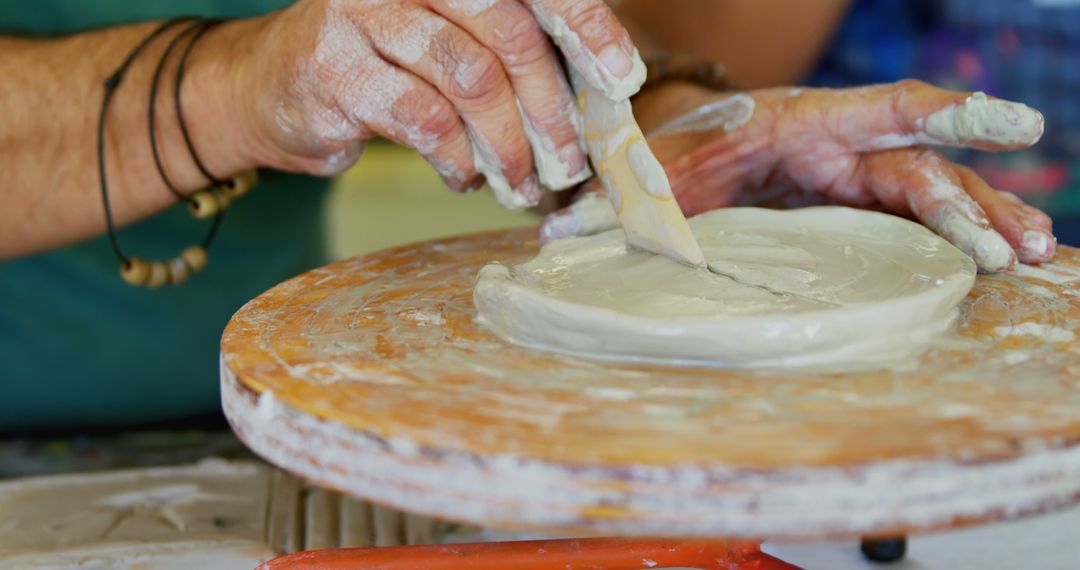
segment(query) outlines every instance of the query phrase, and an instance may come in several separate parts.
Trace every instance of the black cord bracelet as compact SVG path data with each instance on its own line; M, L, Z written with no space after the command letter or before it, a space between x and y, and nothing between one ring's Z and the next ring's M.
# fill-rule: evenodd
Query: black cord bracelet
M155 165L167 189L181 201L189 201L189 197L180 192L170 179L165 170L159 152L157 143L156 130L157 101L160 81L164 68L173 51L180 41L191 32L202 25L202 21L195 21L175 35L168 44L157 64L152 77L149 95L148 115L147 120L149 128L149 137L152 154Z
M246 193L255 184L255 172L251 171L223 181L209 174L202 162L195 153L183 116L180 95L186 60L197 40L221 20L196 20L173 37L164 51L153 72L148 110L148 119L150 143L155 165L169 191L182 201L187 201L192 212L199 218L214 217L206 236L200 244L187 247L176 257L167 261L147 261L125 255L120 247L116 232L109 197L106 171L105 128L109 105L127 70L142 51L155 39L172 27L191 18L177 18L161 24L136 46L116 71L107 78L98 124L98 165L101 191L107 231L113 251L121 262L121 276L127 283L155 288L168 283L177 285L204 268L207 262L207 250L216 236L229 201ZM199 170L212 182L212 190L204 190L186 197L172 182L164 169L156 139L156 103L160 80L167 61L180 42L192 34L179 60L173 92L178 122L186 145Z
M113 250L117 257L125 264L129 261L120 248L115 229L108 192L106 172L105 145L105 131L107 111L112 98L124 75L134 60L152 41L170 28L186 19L174 19L165 22L155 29L134 48L117 70L107 78L104 84L104 95L99 116L97 137L98 153L98 164L100 187L108 236Z
M224 20L204 20L195 32L181 54L177 66L174 84L174 104L178 122L183 139L193 161L201 173L210 181L212 188L209 192L201 192L194 195L189 203L189 209L195 217L204 218L215 212L216 214L203 246L207 248L214 238L221 222L221 217L231 201L243 196L253 187L257 180L257 171L249 171L228 179L221 179L210 172L195 149L183 112L181 97L181 87L187 67L187 61L193 47L203 35Z
M225 182L212 175L200 159L193 145L183 114L181 103L181 84L186 68L187 60L193 47L203 35L213 27L219 24L222 20L204 20L182 53L178 62L176 72L174 84L174 102L178 120L183 139L194 162L201 173L215 186L223 186Z

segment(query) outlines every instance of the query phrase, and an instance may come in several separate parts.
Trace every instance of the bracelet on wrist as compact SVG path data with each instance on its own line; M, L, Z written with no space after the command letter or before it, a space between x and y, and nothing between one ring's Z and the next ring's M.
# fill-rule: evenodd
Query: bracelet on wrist
M134 48L117 70L106 79L97 132L99 178L107 232L113 250L120 262L120 274L123 280L132 285L157 288L167 284L178 285L190 276L203 270L208 262L208 252L230 202L246 194L257 182L257 173L253 170L224 179L216 177L210 173L196 152L184 120L180 94L187 58L196 42L210 29L221 21L181 18L167 21L156 28ZM149 261L133 256L127 256L120 247L112 214L106 174L105 127L109 105L127 70L146 47L165 32L184 22L189 24L175 35L166 47L154 71L151 83L148 110L148 125L151 150L155 165L167 189L182 202L186 202L192 215L199 219L213 218L207 234L201 243L188 246L172 259L160 261ZM185 196L167 175L160 156L156 136L156 104L161 76L168 59L181 41L191 35L180 57L176 69L173 97L177 119L186 147L198 169L209 181L208 188Z
M680 52L671 52L657 51L643 56L647 71L647 78L638 94L667 81L684 81L718 91L728 91L737 89L737 87L727 74L724 65L703 58Z

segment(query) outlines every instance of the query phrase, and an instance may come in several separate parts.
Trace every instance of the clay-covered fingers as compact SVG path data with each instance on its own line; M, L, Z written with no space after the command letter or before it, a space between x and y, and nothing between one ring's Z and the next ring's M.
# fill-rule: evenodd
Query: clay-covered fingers
M547 215L540 226L539 234L541 243L546 243L552 240L568 237L590 235L619 227L615 210L599 183L590 182L575 199L571 205Z
M366 11L358 15L357 23L382 57L419 77L437 89L458 111L469 135L475 168L483 173L499 201L506 208L521 209L535 205L539 201L541 190L534 168L531 150L510 82L498 58L468 33L439 15L411 2L390 2L378 7L378 18Z
M323 30L316 51L310 81L299 89L300 93L316 93L312 97L317 102L278 111L277 121L286 125L290 133L302 133L301 129L310 129L308 134L292 135L293 140L304 136L323 140L317 147L330 143L339 146L378 135L415 149L433 165L448 186L461 192L478 185L478 174L474 166L466 128L453 104L424 80L383 60L351 22L344 18Z
M517 0L477 0L469 2L458 0L431 0L432 9L463 29L498 58L507 75L520 108L525 134L532 148L534 165L541 184L550 190L562 190L576 185L591 175L577 128L580 123L578 109L553 46L531 12Z
M1051 231L1051 219L1044 213L1023 203L1021 199L1013 194L996 190L991 187L972 169L962 166L953 166L968 193L983 209L994 228L1008 241L1021 261L1027 263L1042 263L1051 260L1056 249L1056 240Z
M386 109L363 103L353 110L375 134L416 150L437 172L448 187L459 192L467 192L479 188L483 181L481 172L475 167L470 139L455 107L437 91L425 82L384 62L377 62L376 67L383 67L383 77L377 85L358 86L355 97L363 102L385 100L388 94L385 88L392 85L394 96Z
M638 92L645 79L645 66L628 33L611 10L603 0L520 0L530 8L539 23L586 82L615 100L623 100Z
M644 83L644 67L625 30L602 0L300 0L286 10L267 16L250 51L266 55L255 60L258 97L253 101L259 125L259 153L267 155L266 163L321 173L336 172L354 159L360 142L378 134L418 149L456 190L473 188L485 178L501 204L518 210L539 204L543 185L555 190L572 187L592 174L580 138L580 116L555 45L562 47L572 67L613 98L626 99Z
M911 148L883 151L865 155L860 164L863 181L888 208L897 213L911 213L926 226L972 257L981 271L991 273L1003 271L1015 264L1017 258L1010 243L996 230L989 216L972 195L956 168L939 154L931 150Z
M993 151L1018 150L1035 144L1043 135L1044 119L1038 111L1024 104L991 97L981 92L972 93L945 90L920 81L905 80L897 83L845 90L807 90L801 97L819 101L811 104L820 106L826 118L826 125L833 135L856 150L867 151L906 147L919 144L959 147Z

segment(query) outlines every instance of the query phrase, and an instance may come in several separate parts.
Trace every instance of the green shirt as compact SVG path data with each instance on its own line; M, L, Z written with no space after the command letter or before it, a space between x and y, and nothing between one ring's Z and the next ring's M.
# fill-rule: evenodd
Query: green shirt
M118 277L118 262L104 237L30 257L0 263L0 431L132 424L209 413L219 409L218 354L220 335L230 316L245 302L275 284L324 262L324 235L321 219L326 180L264 172L258 186L230 207L212 247L207 268L182 285L153 291L129 286ZM179 16L251 16L287 5L285 0L39 0L0 3L0 34L51 35L75 33L91 28ZM176 255L185 246L202 241L209 223L195 221L182 207L176 207L119 232L120 244L129 255L162 260Z

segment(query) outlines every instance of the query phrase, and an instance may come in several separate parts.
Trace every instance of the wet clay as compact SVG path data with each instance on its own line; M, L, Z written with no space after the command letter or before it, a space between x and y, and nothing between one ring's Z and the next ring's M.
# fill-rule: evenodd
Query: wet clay
M479 274L473 298L482 322L502 338L527 346L602 359L729 367L782 366L881 362L909 356L923 348L953 323L956 307L972 287L977 269L969 257L921 225L885 214L837 207L781 211L746 208L721 209L694 217L689 223L703 250L711 271L685 266L664 257L627 247L623 230L552 241L531 261L511 268L498 264L486 265Z

